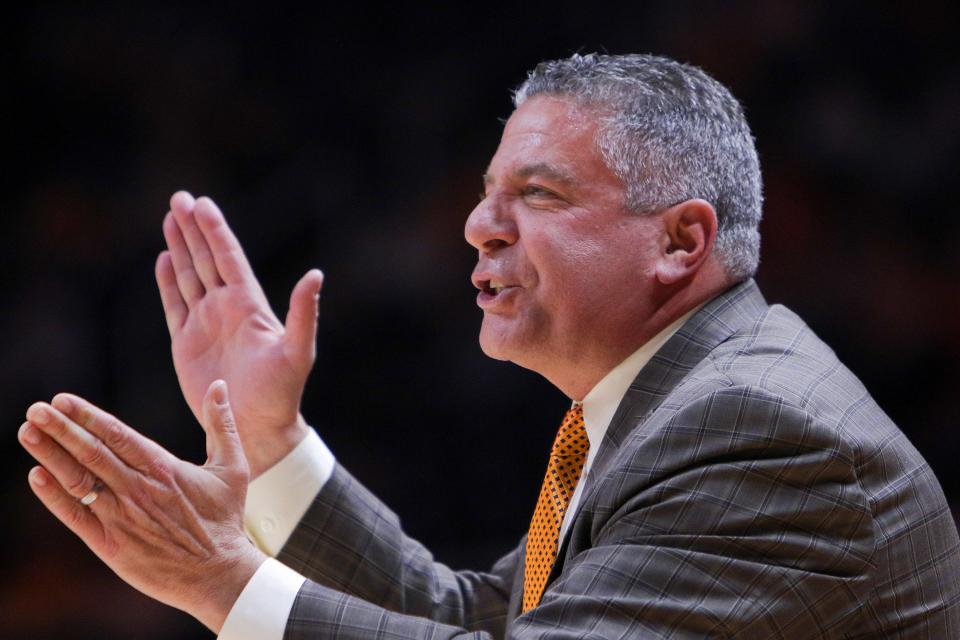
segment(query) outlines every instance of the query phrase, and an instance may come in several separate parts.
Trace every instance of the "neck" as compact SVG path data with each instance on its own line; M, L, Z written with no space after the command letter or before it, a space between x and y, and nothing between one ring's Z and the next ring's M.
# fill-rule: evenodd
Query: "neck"
M610 331L610 339L589 345L589 349L582 349L538 371L557 388L573 401L580 401L614 368L669 326L691 310L716 296L727 288L727 284L712 289L695 292L685 289L663 301L645 321L634 323L620 331Z

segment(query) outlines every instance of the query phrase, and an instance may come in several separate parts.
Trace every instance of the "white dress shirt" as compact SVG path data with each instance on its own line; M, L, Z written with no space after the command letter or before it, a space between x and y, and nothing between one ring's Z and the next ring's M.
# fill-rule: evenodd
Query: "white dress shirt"
M276 556L332 473L336 459L312 428L302 442L283 459L251 483L248 489L244 518L247 534L267 555ZM305 578L271 557L262 564L243 590L231 610L218 636L218 640L282 640L290 611ZM590 446L581 477L586 478L612 418L630 384L650 359L699 307L698 306L668 326L618 365L596 384L582 401L585 426ZM560 541L565 536L580 499L585 482L578 482L561 526Z
M590 446L579 481L563 518L559 540L563 540L580 500L585 481L611 421L628 388L642 369L657 352L701 305L699 305L668 326L605 375L582 400L584 421Z

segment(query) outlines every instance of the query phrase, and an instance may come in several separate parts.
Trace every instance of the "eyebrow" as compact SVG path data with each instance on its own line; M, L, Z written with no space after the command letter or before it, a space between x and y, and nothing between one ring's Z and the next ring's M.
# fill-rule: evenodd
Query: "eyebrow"
M576 180L571 173L556 165L542 162L524 165L512 172L515 177L526 178L533 176L541 176L571 186L576 184ZM483 181L485 185L493 184L496 180L488 173L483 174Z

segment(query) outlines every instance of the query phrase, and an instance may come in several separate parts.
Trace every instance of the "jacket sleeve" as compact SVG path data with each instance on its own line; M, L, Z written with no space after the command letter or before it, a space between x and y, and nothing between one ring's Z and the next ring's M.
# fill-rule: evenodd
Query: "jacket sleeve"
M521 550L516 549L499 560L489 572L455 571L435 561L427 549L404 533L397 516L338 464L333 473L277 557L280 561L308 578L314 585L307 584L301 592L302 597L319 599L324 587L355 597L361 608L375 605L389 611L416 616L451 625L503 635L507 608ZM299 599L294 611L304 609Z
M376 502L352 508L344 521L321 527L332 540L316 546L328 548L311 579L300 590L288 621L286 638L485 638L506 636L518 640L545 638L608 640L619 638L820 638L841 630L868 594L875 542L871 509L856 476L854 454L831 427L820 422L817 417L754 388L727 388L665 411L649 429L638 429L621 446L616 460L585 498L584 508L571 531L571 552L556 580L549 585L539 606L514 620L504 632L501 624L485 626L466 613L471 594L497 593L503 605L508 584L490 576L449 574L433 565L418 547L394 536L395 519L374 508ZM358 537L348 544L333 542L347 535ZM504 563L515 566L521 550ZM354 529L362 520L366 534ZM483 594L474 603L489 601Z

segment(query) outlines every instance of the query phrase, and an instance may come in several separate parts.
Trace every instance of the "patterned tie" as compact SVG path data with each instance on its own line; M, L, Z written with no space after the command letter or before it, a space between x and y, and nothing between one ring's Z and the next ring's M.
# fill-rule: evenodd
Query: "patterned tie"
M582 472L589 447L583 416L582 404L578 403L567 412L553 444L545 477L530 526L526 548L523 603L523 613L534 607L539 603L548 578L554 565L562 522Z

